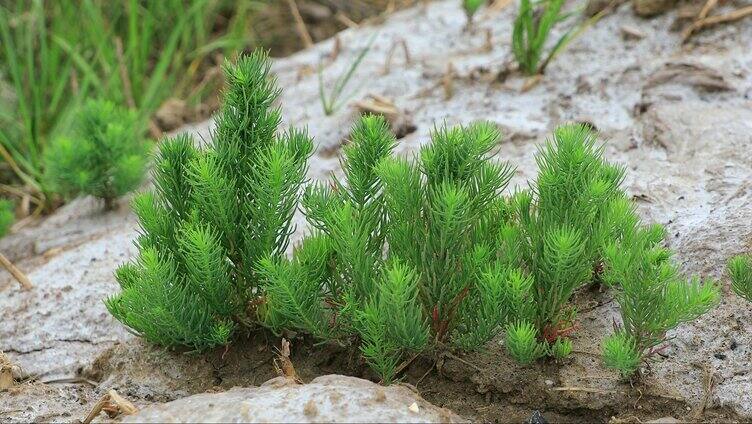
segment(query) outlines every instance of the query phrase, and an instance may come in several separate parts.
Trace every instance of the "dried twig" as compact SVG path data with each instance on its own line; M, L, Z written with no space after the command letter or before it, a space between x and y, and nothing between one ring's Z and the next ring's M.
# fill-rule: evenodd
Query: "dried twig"
M707 0L697 17L699 19L705 19L708 15L711 10L718 4L718 0Z
M417 391L417 388L420 384L429 374L436 366L436 363L433 363L428 369L417 381L414 386L416 386L415 387Z
M752 6L746 6L725 14L712 16L698 19L683 32L683 41L685 42L695 33L705 28L723 23L733 22L744 18L748 16L752 16ZM708 4L707 4L700 13L704 12ZM710 3L711 0L707 1Z
M489 52L493 50L493 34L491 29L490 28L486 28L484 32L485 34L485 39L484 44L482 50L484 52Z
M336 19L341 23L351 29L356 28L360 26L357 22L354 21L345 14L340 11L336 13L335 18Z
M718 0L707 0L703 7L695 18L693 24L686 28L682 33L682 38L685 42L689 38L696 29L695 26L696 23L706 18L711 10L718 4Z
M95 404L91 411L82 422L84 424L90 424L103 410L111 419L120 414L127 415L132 415L138 412L138 410L132 403L121 396L114 390L111 389Z
M610 390L605 390L593 388L583 387L556 387L549 389L552 391L580 392L600 394L614 394L618 391Z
M0 350L0 392L11 387L14 385L13 371L14 365L10 361L6 355Z
M488 11L493 13L494 14L495 14L499 12L508 6L512 3L512 0L496 0L488 7Z
M446 71L442 79L442 83L444 90L444 95L446 101L452 98L454 90L453 91L454 86L455 70L451 61L447 65Z
M30 281L25 274L21 271L8 259L0 252L0 263L6 270L12 274L14 278L18 281L24 290L32 290L33 286Z
M447 351L443 353L443 355L449 358L453 359L462 363L472 368L480 373L484 372L480 367L467 361L462 358L455 355L450 352Z
M524 93L532 89L538 85L542 80L542 74L537 74L533 76L526 79L520 90L523 94Z
M387 55L383 71L383 75L389 74L391 70L391 66L394 55L397 47L401 47L404 55L405 64L408 65L411 63L411 56L407 45L405 39L399 39L393 43L388 52Z
M394 373L395 376L399 374L411 364L419 355L419 353L416 353L409 358L401 363L396 369ZM383 380L382 379L379 383L379 384L383 384Z
M295 0L287 0L288 5L295 21L297 31L299 36L303 42L305 47L309 48L313 46L313 41L311 36L303 20Z
M299 377L290 358L290 342L283 337L280 348L275 348L276 352L276 357L273 362L275 370L279 376L282 376L299 384L303 384L302 380Z
M83 377L72 377L68 378L61 378L57 379L45 380L41 381L42 384L86 384L92 387L97 387L98 385L97 383L91 380L87 379Z
M339 36L340 35L336 35L334 39L334 41L333 46L328 58L330 62L333 62L338 58L342 48L341 44L341 40Z
M713 371L711 367L707 363L704 369L704 383L703 381L704 394L699 406L693 414L694 420L699 422L701 419L710 402L715 385L715 376Z

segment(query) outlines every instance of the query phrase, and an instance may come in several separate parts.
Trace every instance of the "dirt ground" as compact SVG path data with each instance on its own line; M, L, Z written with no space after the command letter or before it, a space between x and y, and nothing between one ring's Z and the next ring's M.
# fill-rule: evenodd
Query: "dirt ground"
M536 174L534 151L557 124L567 121L589 122L602 134L608 159L628 165L627 186L646 221L665 224L684 271L718 279L728 293L723 269L730 255L752 251L752 56L752 19L712 28L683 45L676 23L681 10L646 20L635 16L627 3L592 26L555 59L539 84L523 92L528 80L508 70L511 62L510 35L515 6L479 14L474 27L468 30L458 1L446 0L398 12L382 24L349 30L308 50L276 62L286 125L307 126L318 144L309 174L312 179L324 179L339 172L337 153L358 113L354 104L384 97L395 106L394 127L400 134L398 152L409 155L426 142L434 125L468 123L482 118L497 123L505 132L497 157L518 166L512 185L523 185ZM7 274L0 275L0 347L21 370L16 377L26 381L0 395L0 422L73 421L83 418L96 400L111 388L138 405L167 401L196 393L260 384L275 375L270 358L279 340L268 334L245 334L225 350L195 356L151 347L129 333L105 311L102 299L118 290L111 271L135 253L136 221L123 200L121 209L104 215L96 201L80 198L39 224L0 240L0 249L26 271L36 288L24 293ZM563 363L543 362L522 368L505 355L500 337L475 354L436 352L416 359L406 371L403 383L414 385L425 399L475 421L521 422L537 409L550 421L644 422L666 416L689 421L752 421L752 306L729 293L713 312L670 333L669 347L644 370L644 379L631 385L604 368L599 358L600 342L610 331L619 311L611 293L587 288L576 295L580 325L574 337L574 355ZM293 362L306 382L322 374L336 373L373 378L355 352L327 346L314 346L311 340L293 336ZM322 63L328 86L344 71L373 34L377 34L372 49L352 79L350 102L329 117L322 112L316 68ZM186 128L201 138L210 138L211 121ZM296 216L298 238L306 231L302 216Z

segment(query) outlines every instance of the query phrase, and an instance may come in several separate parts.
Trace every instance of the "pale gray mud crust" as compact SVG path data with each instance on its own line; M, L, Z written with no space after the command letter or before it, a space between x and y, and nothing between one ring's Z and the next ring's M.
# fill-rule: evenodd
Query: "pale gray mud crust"
M524 77L505 71L512 60L510 41L514 4L497 13L483 12L469 31L457 0L446 0L396 13L383 23L339 33L339 52L332 61L333 39L274 64L280 81L285 125L306 126L318 145L308 175L318 181L340 172L337 155L357 115L352 104L373 95L388 97L400 111L398 153L414 154L435 126L491 120L505 132L497 157L518 166L513 185L523 186L537 173L533 154L557 124L571 120L590 123L604 136L607 159L628 165L627 187L647 221L665 224L684 271L719 279L727 289L723 268L728 257L752 249L752 78L752 25L749 20L712 28L682 46L679 33L669 30L677 15L673 12L647 20L637 17L627 3L592 26L553 61L540 83L523 93ZM5 273L0 278L0 347L22 370L27 382L0 394L0 421L73 421L81 418L100 396L113 387L140 407L211 390L258 385L272 377L271 347L279 342L267 335L243 336L227 350L198 356L162 351L134 338L108 314L101 300L118 290L111 271L135 253L136 221L123 201L121 209L104 215L90 198L74 201L35 227L26 228L0 241L0 249L25 269L36 288L26 293ZM670 333L669 347L645 371L645 380L632 386L603 368L598 355L600 340L610 332L618 311L611 293L594 290L578 293L579 327L574 337L575 355L563 364L544 363L521 369L506 357L499 338L478 354L419 358L407 371L406 378L429 401L471 419L489 421L523 420L535 409L550 419L638 422L669 416L687 420L752 421L752 306L729 294L711 313ZM318 347L298 338L293 340L293 359L306 382L328 372L371 377L352 352ZM323 62L325 83L331 85L376 32L376 41L349 85L353 92L349 104L328 117L322 113L316 69ZM210 121L187 129L208 139ZM405 42L410 59L397 47L390 67L385 67L389 51ZM643 34L644 38L625 37L624 25ZM296 215L298 240L305 232L303 217ZM68 382L70 378L86 379L95 384ZM440 370L420 379L432 365Z

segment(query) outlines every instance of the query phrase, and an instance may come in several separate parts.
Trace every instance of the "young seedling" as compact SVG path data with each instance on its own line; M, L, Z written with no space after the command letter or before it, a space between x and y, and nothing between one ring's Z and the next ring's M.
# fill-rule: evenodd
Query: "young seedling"
M558 338L550 347L550 356L558 360L566 359L571 353L573 349L573 345L571 339L567 338Z
M15 206L13 202L3 198L0 202L0 238L6 235L15 221Z
M509 325L506 330L506 334L505 345L510 355L523 365L528 365L546 354L546 345L539 340L537 336L537 331L530 322L521 321Z
M506 218L506 205L500 195L513 174L510 166L489 161L489 154L498 141L499 133L491 124L481 124L433 131L432 144L423 147L415 163L391 156L396 141L383 117L366 116L355 126L341 162L345 180L311 187L302 198L307 217L315 233L304 241L290 261L273 258L262 261L261 272L266 276L266 324L275 331L289 329L306 332L325 340L337 340L345 344L357 334L364 357L385 383L392 381L405 355L448 344L467 349L478 349L497 333L511 311L504 303L513 288L526 283L520 270L510 271L497 259L496 246L498 233Z
M727 267L728 273L730 275L732 284L732 289L736 294L752 303L752 256L746 255L739 255L730 260Z
M472 26L473 18L476 13L486 2L486 0L462 0L462 5L467 17L467 27Z
M593 22L596 18L587 21L583 24L572 26L550 47L548 42L554 27L571 16L571 14L561 13L565 0L520 0L520 6L518 14L514 22L512 38L512 46L514 55L522 71L529 75L543 74L550 61L569 44L581 29Z
M149 144L140 138L140 130L135 114L106 101L97 101L89 100L76 115L76 126L72 136L57 138L45 152L45 167L46 177L54 191L68 198L81 194L93 195L103 200L107 210L112 209L116 198L138 187L144 177Z
M120 267L115 275L123 291L106 300L107 310L137 334L152 342L166 346L186 346L199 350L227 344L237 325L253 326L257 321L259 305L263 305L264 294L256 268L259 258L279 258L285 251L293 229L291 223L313 145L306 133L293 129L277 135L281 112L274 105L280 92L270 74L270 65L264 53L256 52L240 58L236 64L225 64L224 71L228 86L224 94L224 104L215 119L216 129L211 145L203 150L196 149L192 138L184 134L162 142L155 163L154 175L156 190L135 198L134 209L141 225L141 234L137 240L139 255L137 259Z
M323 65L319 66L318 74L319 84L319 95L325 115L330 116L346 102L350 96L344 96L344 91L354 74L357 70L364 59L368 54L377 35L375 33L369 40L364 48L362 48L356 57L350 64L347 70L337 78L330 92L326 94L323 72Z
M637 372L641 362L662 349L659 345L666 342L667 332L681 323L690 321L705 313L716 304L719 298L719 291L712 280L701 281L696 276L688 280L680 275L677 266L671 262L671 252L660 245L665 234L661 226L644 227L636 225L626 231L621 239L611 243L605 248L606 266L604 281L618 290L617 299L620 306L622 325L616 328L616 332L604 341L603 354L606 365L617 370L626 378ZM622 207L618 214L628 213L633 214L633 210Z

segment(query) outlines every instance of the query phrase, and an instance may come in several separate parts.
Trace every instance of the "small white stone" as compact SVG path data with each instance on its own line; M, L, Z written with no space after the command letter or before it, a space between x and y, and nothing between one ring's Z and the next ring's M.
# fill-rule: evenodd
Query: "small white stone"
M549 379L545 380L545 384L549 387L552 387L554 384L555 383L551 380L547 380Z
M415 413L419 413L419 407L417 403L418 402L413 402L409 407L408 409L412 412Z

